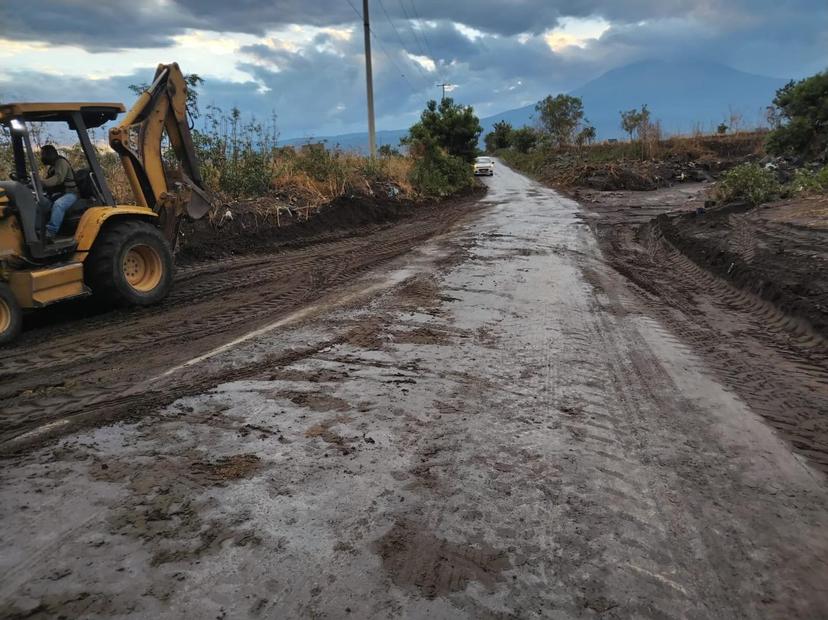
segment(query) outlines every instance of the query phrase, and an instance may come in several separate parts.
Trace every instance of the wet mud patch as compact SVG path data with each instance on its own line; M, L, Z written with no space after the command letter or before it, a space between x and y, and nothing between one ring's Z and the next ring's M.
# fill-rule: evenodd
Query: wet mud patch
M214 518L208 516L210 511L216 507L216 501L210 498L204 499L202 493L205 488L248 477L260 468L259 459L253 455L242 454L210 461L196 461L192 457L177 459L164 459L155 463L146 463L137 468L132 463L131 474L125 484L128 494L125 500L113 510L107 521L111 533L140 540L150 557L150 565L155 566L172 562L191 560L216 551L226 544L241 546L257 544L261 542L255 530L246 526L250 521L250 515L244 510ZM124 468L110 466L97 477L102 478L115 472L114 479L119 479Z
M451 344L450 334L444 330L440 330L429 327L421 327L410 331L403 331L395 332L393 336L394 342L402 344L425 345L446 345Z
M441 401L436 401L433 406L440 415L455 415L464 414L465 410L462 404L454 404Z
M344 371L332 369L327 369L303 370L291 368L283 368L269 376L269 380L274 381L278 380L296 382L321 383L335 383L344 381L349 377L348 373Z
M345 400L329 395L316 392L307 392L286 390L277 392L275 396L289 400L296 405L320 412L331 411L348 411L351 407Z
M551 254L547 249L539 248L524 247L513 250L513 256L527 257L534 256L543 256Z
M476 341L483 346L489 348L495 347L499 341L496 331L489 327L484 325L479 327L475 332Z
M346 416L337 416L314 425L305 431L305 437L310 438L320 438L325 442L338 448L344 454L349 454L351 451L350 445L351 441L332 430L333 426L351 421L351 418Z
M29 600L30 605L0 605L0 617L12 620L47 618L87 618L93 616L101 617L126 616L130 609L129 604L114 602L111 594L104 592L77 591L40 596L37 601Z
M464 590L471 580L482 584L489 592L493 592L498 581L502 581L502 572L510 568L511 564L505 553L484 544L475 545L455 543L440 538L414 522L403 519L397 521L389 531L374 544L374 549L381 559L383 567L397 586L417 591L427 598L431 599Z
M191 467L191 472L196 478L212 484L220 484L226 481L243 479L249 477L261 468L261 461L259 457L253 454L240 454L227 457L224 457L212 462L196 462Z
M369 350L381 350L385 344L382 334L385 326L383 322L378 320L374 321L367 321L350 329L342 338L342 343Z
M418 274L408 280L396 290L399 301L400 308L407 310L417 310L434 311L439 307L441 290L436 280L433 276L425 274Z

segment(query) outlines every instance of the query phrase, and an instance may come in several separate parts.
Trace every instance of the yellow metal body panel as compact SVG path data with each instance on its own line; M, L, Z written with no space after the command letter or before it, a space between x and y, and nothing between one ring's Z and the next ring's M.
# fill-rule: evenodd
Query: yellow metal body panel
M0 237L0 261L4 258L19 257L24 256L23 245L23 233L17 218L11 216L3 217L2 211L4 207L0 204Z
M4 192L0 190L0 259L23 256L23 235L18 218L13 216L11 212L11 206L9 198Z
M44 306L62 300L87 294L88 290L83 284L83 265L79 261L55 267L33 270L13 271L10 275L9 284L20 306L24 308L34 308Z
M150 220L157 220L158 215L149 208L133 205L120 205L115 207L93 207L88 209L81 218L75 236L77 243L76 253L74 259L82 262L91 248L101 228L105 222L112 218L133 217Z

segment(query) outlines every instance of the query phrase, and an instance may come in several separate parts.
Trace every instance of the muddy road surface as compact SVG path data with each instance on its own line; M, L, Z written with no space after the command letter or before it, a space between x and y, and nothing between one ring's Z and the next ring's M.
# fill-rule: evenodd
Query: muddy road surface
M4 457L0 482L0 617L337 618L816 618L828 615L828 486L817 461L800 452L736 386L740 372L750 374L750 360L741 343L760 334L682 317L678 294L661 297L608 256L577 204L500 166L481 208L436 215L430 228L413 220L291 256L251 258L185 271L169 307L150 311L35 328L4 362ZM789 365L788 387L804 380L794 410L826 403L826 372L796 359L796 349L773 340ZM721 343L744 365L723 373L704 349ZM699 342L689 323L719 341ZM697 307L726 316L715 300ZM61 344L55 351L40 333ZM124 321L144 328L127 332ZM775 373L764 384L779 387ZM158 326L157 317L178 319Z
M199 367L178 375L171 381L161 381L157 377L177 365L319 301L333 288L401 254L450 227L480 208L474 198L352 228L343 233L321 230L295 248L285 242L273 251L186 265L178 269L173 292L163 304L149 308L103 312L92 301L54 306L27 317L27 328L20 340L0 353L0 454L17 451L78 427L137 414L167 403L184 394L201 391L226 378L222 372L219 377L201 375Z

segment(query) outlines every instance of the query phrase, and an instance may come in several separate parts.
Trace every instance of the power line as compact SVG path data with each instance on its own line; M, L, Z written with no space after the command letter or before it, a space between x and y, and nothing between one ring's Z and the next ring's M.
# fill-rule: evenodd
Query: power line
M408 29L412 36L419 51L421 56L428 57L416 34L415 30L412 28L411 23L412 19L409 15L408 11L405 7L403 0L398 0L400 6L403 12Z
M402 38L399 31L391 19L386 9L382 0L378 1L387 21L394 31L400 43L402 49L407 52L405 43ZM429 78L425 74L421 66L415 61L413 61L415 66L423 79L426 83L430 82Z
M433 60L437 72L442 82L446 82L440 69L439 58L433 53L425 28L420 33L425 43L429 53L429 57ZM423 21L420 17L414 0L408 0L410 1L413 13L420 24ZM400 0L401 3L404 0Z
M388 53L382 41L376 35L373 30L369 26L369 30L375 41L379 44L381 52L384 54L390 63L404 80L414 94L418 94L419 92L413 85L404 72L400 68L394 60L392 56ZM350 6L358 17L360 21L364 21L362 15L356 8L350 0L345 0Z

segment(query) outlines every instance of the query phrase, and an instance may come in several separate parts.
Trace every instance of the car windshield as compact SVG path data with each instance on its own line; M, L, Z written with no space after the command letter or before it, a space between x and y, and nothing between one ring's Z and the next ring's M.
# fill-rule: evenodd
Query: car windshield
M491 163L492 160L489 158L484 157L478 157L476 161L477 163L488 164L486 163Z

